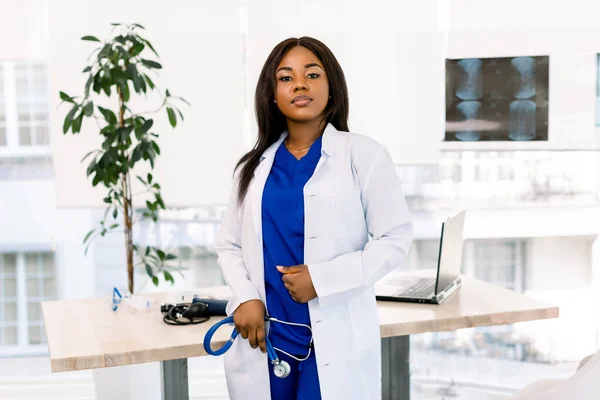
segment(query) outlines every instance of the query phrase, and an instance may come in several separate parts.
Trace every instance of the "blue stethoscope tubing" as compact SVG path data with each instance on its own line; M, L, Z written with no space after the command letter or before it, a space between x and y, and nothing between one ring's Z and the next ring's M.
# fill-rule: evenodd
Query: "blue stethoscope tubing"
M209 355L218 356L222 355L229 350L238 335L238 331L234 328L231 335L229 339L224 346L217 350L213 350L210 346L211 340L213 335L220 327L224 325L233 324L234 322L233 316L230 316L215 324L208 330L204 338L203 345L205 350ZM267 354L272 361L278 359L275 351L268 337L265 338L266 344ZM266 317L265 320L269 320Z
M238 335L238 331L234 328L230 337L224 346L217 350L213 350L210 346L212 337L217 330L224 325L233 324L234 320L233 316L230 316L218 322L209 328L203 340L203 346L205 350L209 355L218 356L222 355L229 350ZM265 338L267 354L272 364L276 366L282 364L288 364L284 361L280 361L274 348L268 336ZM281 321L271 317L266 316L264 321L273 321L296 326L305 326L312 331L312 329L307 325ZM299 361L304 361L310 356L312 347L312 338L311 340L308 355L303 359L299 359L280 349L277 349L280 351ZM289 374L289 365L287 365L288 370L287 374L282 374L286 376ZM280 375L276 372L278 376Z

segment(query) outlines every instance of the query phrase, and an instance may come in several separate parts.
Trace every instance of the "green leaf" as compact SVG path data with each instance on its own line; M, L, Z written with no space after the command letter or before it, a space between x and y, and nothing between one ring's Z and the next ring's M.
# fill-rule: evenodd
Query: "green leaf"
M147 200L146 203L148 209L152 211L156 211L157 206L153 203Z
M84 114L89 117L90 116L92 116L94 107L93 101L89 101L84 107L83 110Z
M88 97L89 95L89 91L91 86L94 81L94 77L91 73L86 83L85 88L85 96Z
M75 103L74 99L65 93L61 91L60 92L60 98L64 101L71 103Z
M113 219L116 219L118 214L118 211L116 207L113 211Z
M103 201L104 203L111 204L112 202L112 198L109 196L108 196L104 198Z
M151 90L155 88L155 84L154 83L149 76L144 74L145 75L143 75L147 83Z
M121 87L121 89L123 97L124 102L128 102L130 99L130 91L127 80Z
M82 112L73 120L72 127L72 131L73 133L77 133L81 131L82 122L84 113Z
M81 159L80 163L81 162L82 162L88 157L92 154L99 151L100 150L93 150L89 152Z
M158 249L156 251L161 261L164 261L166 255L162 250Z
M97 165L97 163L95 159L93 159L88 166L86 173L86 176L90 176L96 169Z
M170 253L166 255L165 260L167 261L177 259L177 256L173 254Z
M146 183L140 176L136 176L136 177L144 186L148 185Z
M113 111L106 109L100 106L98 106L98 108L105 118L106 121L110 124L116 124L117 122L117 118Z
M91 66L88 66L81 72L84 73L91 71L92 67Z
M148 131L153 125L153 121L152 119L148 119L141 125L136 126L135 130L136 134L136 138L139 140L143 139L142 138Z
M151 50L158 58L159 56L159 55L152 45L149 41L145 39L141 39Z
M141 29L145 29L142 25L135 23L133 24L132 25L132 26L137 27Z
M102 78L99 70L94 76L93 81L93 91L99 94L102 89Z
M166 92L166 97L170 97L171 95L169 90L167 88L166 90L165 94Z
M66 116L64 121L63 128L63 133L67 133L73 122L73 118L78 109L78 106L74 106Z
M173 109L169 107L167 107L167 112L169 120L170 123L172 127L175 127L177 123L176 117L175 113Z
M184 121L184 116L180 110L178 108L177 111L182 121Z
M152 267L147 263L145 263L145 268L147 273L150 278L154 277L154 275Z
M141 145L141 144L135 147L131 156L130 163L131 167L132 166L138 161L142 158L143 151Z
M163 210L167 209L166 208L165 204L162 198L158 193L156 196L156 200Z
M120 23L111 23L112 26L119 26L123 24Z
M152 174L148 173L147 176L147 180L148 184L151 184L152 182L152 178L153 178Z
M133 57L137 56L139 54L143 51L145 47L143 43L138 42L133 46L132 47L130 51L130 56Z
M110 225L109 229L113 229L119 226L119 224L117 223Z
M191 105L188 101L181 97L173 97L180 100L186 104L186 105L191 106Z
M160 190L161 187L160 186L158 183L155 183L153 186L154 188Z
M111 94L111 86L110 79L105 77L102 80L102 89L109 98Z
M159 284L159 282L158 277L154 276L153 275L152 280L153 284L156 286L160 285Z
M143 59L141 59L142 64L149 68L157 69L161 69L162 67L163 66L159 63L151 60Z
M164 271L163 272L165 280L166 281L172 283L170 284L174 284L174 279L172 275L167 271L166 270Z
M83 243L85 244L91 236L95 231L95 229L93 229L87 233L84 238Z
M102 42L99 39L93 36L85 36L81 38L81 40L86 41Z
M160 149L157 143L153 141L151 143L155 151L159 156L160 154Z

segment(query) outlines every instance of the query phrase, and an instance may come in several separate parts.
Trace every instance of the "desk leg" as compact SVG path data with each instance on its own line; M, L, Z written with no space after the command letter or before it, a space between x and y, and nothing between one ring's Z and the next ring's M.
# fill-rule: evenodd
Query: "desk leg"
M410 400L410 377L409 358L410 338L408 334L404 336L382 338L381 348L382 354L382 400Z
M162 386L162 400L189 400L188 377L188 371L187 360L185 357L184 359L180 359L164 361L161 362Z

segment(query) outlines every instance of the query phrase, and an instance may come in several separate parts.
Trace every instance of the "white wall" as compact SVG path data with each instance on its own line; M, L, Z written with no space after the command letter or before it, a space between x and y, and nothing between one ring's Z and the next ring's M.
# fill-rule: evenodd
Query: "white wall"
M47 0L0 0L0 39L0 59L9 60L45 60L47 56L47 52L48 44L46 32L47 27L46 14L46 6Z
M594 237L586 236L571 236L569 237L539 237L528 239L526 243L526 267L525 286L526 290L541 291L547 290L582 291L587 289L591 283L591 245Z
M185 123L173 132L161 121L163 155L159 160L157 174L164 186L165 200L173 206L224 203L229 189L231 168L240 155L249 149L256 133L253 98L257 77L270 50L286 37L308 35L320 39L331 48L345 71L350 95L350 130L371 136L387 146L398 164L436 164L442 149L596 149L600 140L594 128L595 53L600 51L596 38L600 36L600 27L593 18L600 10L600 3L591 0L568 2L534 0L522 1L458 1L394 2L382 0L368 3L336 1L307 1L299 8L295 3L264 1L246 1L247 15L240 16L239 1L200 3L191 1L179 2L173 18L165 20L162 8L152 7L141 1L118 3L120 21L136 21L147 25L149 35L161 52L165 67L160 81L193 102ZM444 143L444 62L445 58L508 56L517 55L550 55L550 115L549 142ZM79 73L91 46L77 41L81 35L107 33L117 2L113 0L101 9L87 3L70 0L49 4L50 75L52 94L61 89L77 94L85 78ZM102 192L90 190L78 158L92 146L93 128L89 124L80 138L63 138L59 130L66 108L52 115L59 207L98 205ZM247 84L244 78L241 26L247 26ZM249 140L244 133L244 95L247 103L252 136ZM190 41L199 41L196 52L184 54ZM77 187L81 197L70 196L69 187ZM182 177L179 171L195 171ZM240 18L247 19L247 24L240 24Z
M55 232L56 218L54 196L55 184L50 180L34 180L6 181L2 180L0 184L0 248L8 248L14 250L49 250L53 248L56 242Z
M600 3L592 0L570 2L534 0L487 1L459 0L440 0L419 2L353 2L331 1L325 5L316 1L304 2L301 8L294 3L248 2L249 18L248 33L249 89L253 90L262 64L273 46L287 37L308 35L320 39L332 49L345 72L350 94L350 130L374 137L388 147L396 163L403 164L424 164L438 162L440 149L596 149L600 140L594 128L595 80L595 55L600 49L597 39L600 29L595 18L600 10ZM445 99L444 60L450 58L518 56L519 55L550 55L550 113L549 142L443 143Z
M552 149L598 149L600 138L594 128L594 110L596 77L595 54L600 51L600 45L597 39L600 34L600 28L595 17L600 11L600 3L593 0L558 1L526 0L491 1L453 0L448 17L448 58L519 56L517 55L546 55L550 57L549 96L550 105L548 143L536 142L474 144L470 143L447 143L442 148L454 149L459 148Z
M539 207L480 209L468 208L465 220L464 235L465 239L506 238L525 238L532 237L598 235L600 231L600 208L596 207ZM445 219L454 215L461 210L439 210L435 212L414 212L412 215L415 239L439 239L441 224Z
M58 207L84 207L101 205L104 190L93 190L85 175L86 165L80 164L80 159L98 144L97 126L91 121L84 122L83 132L77 137L62 135L62 121L68 110L66 106L57 110L60 89L74 96L82 94L86 78L80 71L85 67L87 58L95 44L79 41L83 35L97 35L101 40L108 37L112 22L139 23L147 27L146 35L160 54L163 67L157 82L161 88L168 87L173 95L181 96L191 103L191 108L181 106L186 118L184 123L172 131L164 111L158 116L153 129L162 134L159 143L161 150L155 175L163 188L164 199L168 206L183 206L225 203L231 187L231 176L234 164L243 152L243 92L242 42L238 1L209 2L179 1L173 8L158 2L108 0L100 6L96 3L73 0L64 0L49 3L49 61L52 139L54 156ZM137 103L135 110L143 111L155 109L158 100L151 97L146 104Z
M546 351L552 354L553 359L576 361L597 350L596 336L599 328L597 318L598 306L595 300L597 296L592 291L592 246L595 236L581 236L577 237L555 237L533 238L526 241L525 295L559 306L560 318L546 322L545 328L551 331L552 335L544 335L538 343L540 351ZM536 327L545 326L541 321L517 325L517 329L528 332L536 337Z
M322 41L331 49L344 71L348 87L350 103L349 130L370 136L387 146L394 160L399 163L432 163L437 160L444 123L443 87L444 83L442 47L443 35L436 33L438 12L434 2L396 2L381 0L369 2L350 2L337 0L328 2L316 1L304 1L301 7L292 2L248 1L248 84L250 109L253 108L253 96L258 76L269 53L276 44L289 37L312 36ZM252 118L252 133L258 132ZM424 60L418 64L415 59Z

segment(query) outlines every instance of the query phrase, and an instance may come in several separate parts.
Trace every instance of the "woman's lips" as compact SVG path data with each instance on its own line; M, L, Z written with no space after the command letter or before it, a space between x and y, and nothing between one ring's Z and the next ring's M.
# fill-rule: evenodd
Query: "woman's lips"
M292 104L303 107L307 105L313 100L307 96L301 95L303 96L297 96L292 100Z

